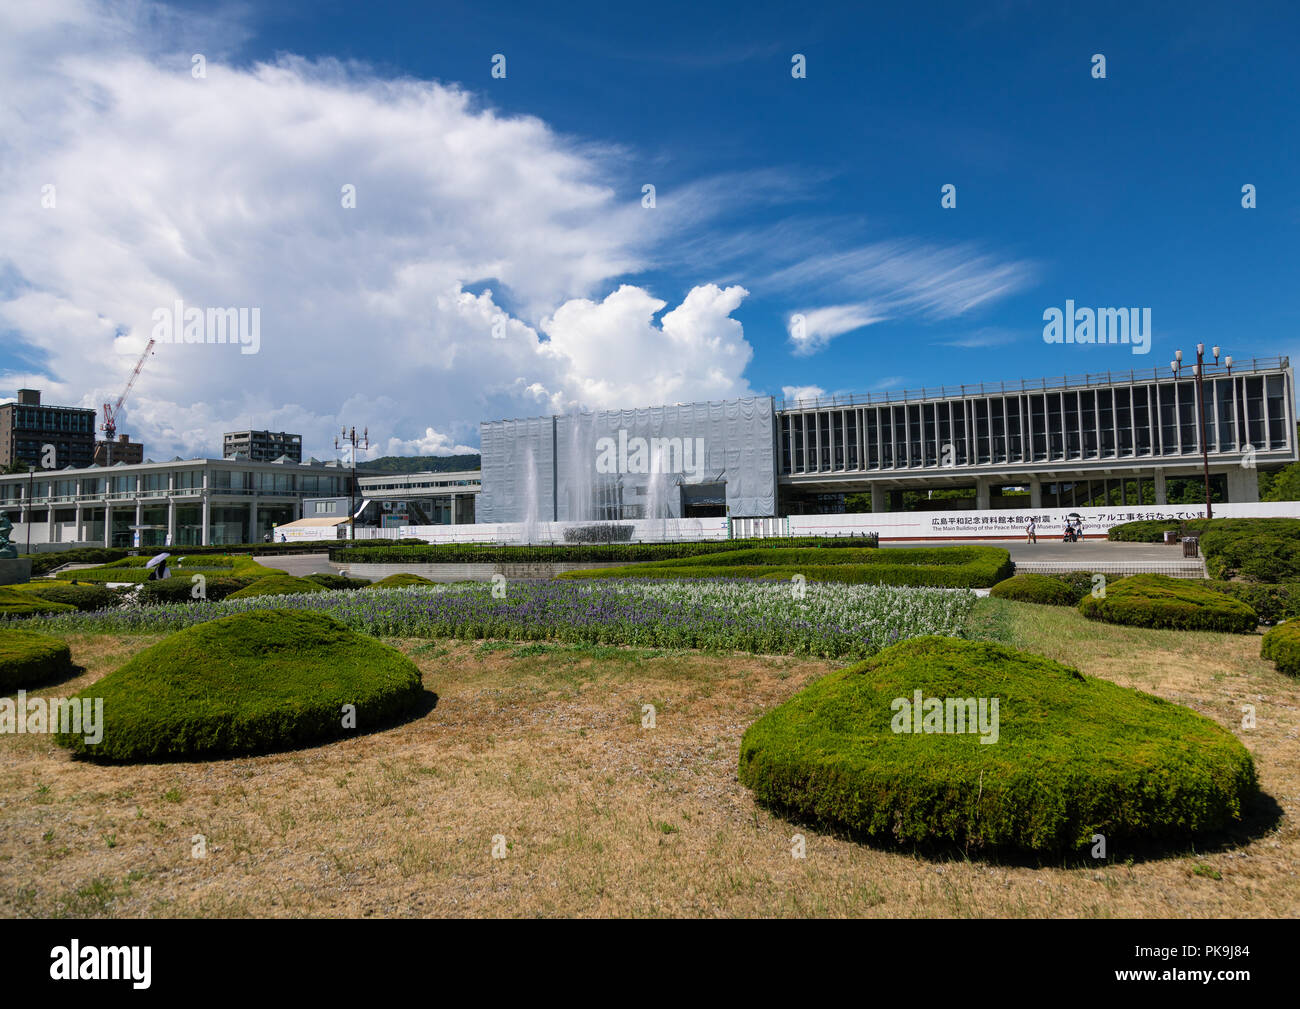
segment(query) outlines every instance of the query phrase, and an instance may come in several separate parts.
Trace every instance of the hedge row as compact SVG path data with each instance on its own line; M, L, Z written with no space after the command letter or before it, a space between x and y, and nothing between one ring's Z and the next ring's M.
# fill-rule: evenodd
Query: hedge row
M1209 575L1215 579L1238 579L1268 583L1300 581L1300 519L1282 518L1231 518L1227 519L1160 520L1126 523L1110 528L1108 538L1115 541L1160 542L1166 530L1171 529L1181 535L1198 535Z
M1228 595L1210 590L1196 581L1143 573L1108 583L1103 596L1086 595L1079 603L1079 610L1089 619L1140 627L1251 633L1259 625L1259 616L1251 607Z
M1300 676L1300 621L1291 621L1273 628L1264 635L1261 647L1261 657L1275 662L1279 671L1289 675Z
M991 586L1011 575L1012 565L1008 551L997 547L972 546L968 547L866 549L829 551L811 548L750 549L722 553L710 556L622 567L571 571L557 576L562 579L583 580L617 578L743 578L767 580L789 580L799 574L810 581L907 586L978 588Z
M342 546L331 550L331 560L344 563L556 563L605 561L652 562L701 556L752 548L768 550L796 548L836 549L873 547L878 545L878 538L873 534L864 537L747 539L672 543L632 543L505 546L486 544L425 544L414 546L370 543L364 546Z
M83 612L92 612L113 607L121 601L122 593L104 586L87 584L71 584L63 582L51 582L47 585L38 583L26 590L44 601L70 605Z
M34 592L16 589L0 585L0 617L23 617L72 611L76 608L69 604L44 600Z
M95 547L37 553L24 556L31 560L33 575L45 574L67 563L103 564L138 557L140 564L161 552L168 552L176 556L206 557L211 555L252 554L271 556L329 552L355 547L374 546L375 540L331 540L327 541L300 541L284 543L237 544L203 546L187 545L170 547L112 548ZM408 539L384 542L391 544L426 545L423 540Z
M1201 535L1201 545L1210 577L1218 579L1243 579L1256 582L1273 583L1300 580L1300 519L1229 519L1210 521Z

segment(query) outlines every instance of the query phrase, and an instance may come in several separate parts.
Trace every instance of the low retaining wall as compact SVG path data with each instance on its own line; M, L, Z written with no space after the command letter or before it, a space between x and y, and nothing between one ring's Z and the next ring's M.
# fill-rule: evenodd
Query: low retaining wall
M1207 577L1204 559L1163 562L1137 559L1132 561L1028 561L1015 561L1015 573L1056 574L1078 571L1117 576L1140 574L1159 574L1177 578L1202 579Z
M28 558L0 558L0 585L21 584L29 582L31 578L32 561Z

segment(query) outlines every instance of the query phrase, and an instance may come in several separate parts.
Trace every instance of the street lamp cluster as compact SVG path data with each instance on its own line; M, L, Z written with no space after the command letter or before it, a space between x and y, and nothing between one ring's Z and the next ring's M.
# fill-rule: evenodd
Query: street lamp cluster
M1212 518L1211 490L1208 463L1208 446L1206 432L1205 409L1205 399L1203 386L1205 345L1199 342L1196 346L1196 362L1193 366L1199 414L1200 440L1202 451L1206 514L1207 519ZM1183 364L1183 350L1175 351L1175 359L1170 362L1171 370L1176 378L1180 375ZM1221 348L1212 346L1213 364L1218 366ZM1224 362L1230 376L1233 361L1232 356L1226 356Z

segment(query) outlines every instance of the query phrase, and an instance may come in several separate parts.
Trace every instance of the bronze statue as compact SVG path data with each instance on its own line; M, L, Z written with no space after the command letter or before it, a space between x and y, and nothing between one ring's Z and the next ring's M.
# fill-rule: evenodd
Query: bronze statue
M6 513L0 511L0 559L14 559L18 557L17 549L10 543L9 536L13 526Z

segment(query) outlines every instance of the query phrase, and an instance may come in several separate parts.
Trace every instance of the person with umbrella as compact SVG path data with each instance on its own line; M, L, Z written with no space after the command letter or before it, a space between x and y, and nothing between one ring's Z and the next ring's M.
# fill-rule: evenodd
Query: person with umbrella
M170 556L170 553L164 552L150 559L146 564L146 568L150 570L149 580L164 580L170 577L170 572L165 563Z

